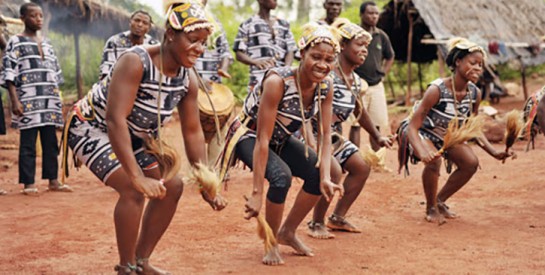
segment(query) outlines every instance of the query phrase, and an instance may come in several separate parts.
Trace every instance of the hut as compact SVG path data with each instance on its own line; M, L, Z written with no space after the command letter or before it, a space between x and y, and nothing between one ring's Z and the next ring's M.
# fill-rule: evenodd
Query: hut
M545 36L545 1L529 0L496 0L492 1L486 0L456 1L448 0L392 0L386 5L379 21L379 25L390 37L396 53L396 59L409 63L414 62L420 63L427 62L439 58L440 62L446 53L445 41L453 37L465 37L479 44L486 49L496 49L490 52L487 61L491 64L503 63L512 60L518 60L521 65L522 83L525 97L527 97L525 78L525 68L545 63L545 52L532 45L539 45L541 37ZM410 84L411 74L409 65L409 81L407 99L411 98Z

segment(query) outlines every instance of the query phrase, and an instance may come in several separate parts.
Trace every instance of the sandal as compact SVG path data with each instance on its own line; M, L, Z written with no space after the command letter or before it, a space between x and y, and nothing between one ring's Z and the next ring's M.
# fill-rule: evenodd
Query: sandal
M361 233L362 231L347 221L344 217L334 214L332 214L328 219L327 227L332 230L342 231L346 232L357 233Z
M319 239L330 239L335 238L335 235L331 234L328 230L323 222L316 222L312 220L307 223L307 225L309 230L308 230L307 234L311 237ZM322 230L322 233L318 232Z
M33 187L31 188L25 188L20 192L24 195L34 196L38 196L39 194L38 188Z
M137 265L133 265L129 263L128 262L126 266L122 265L116 265L113 270L118 272L118 274L131 274L134 272L141 272L141 270Z
M52 186L50 185L47 190L47 191L52 192L73 192L73 190L69 185L65 184L61 185Z

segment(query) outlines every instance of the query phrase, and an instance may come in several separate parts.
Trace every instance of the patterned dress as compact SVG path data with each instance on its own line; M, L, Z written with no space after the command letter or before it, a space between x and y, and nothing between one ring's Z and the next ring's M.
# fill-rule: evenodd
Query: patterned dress
M241 51L245 53L251 58L257 60L263 60L271 57L275 59L277 68L285 66L285 59L288 54L297 50L293 34L290 29L289 23L285 20L271 17L274 22L272 31L267 22L258 15L254 15L240 25L234 44L234 52ZM250 68L250 76L249 85L250 91L262 78L267 69L261 70L252 65Z
M108 136L106 121L105 122L108 92L111 76L111 71L106 78L95 84L87 96L76 103L75 110L75 115L70 124L68 139L68 144L78 158L100 179L105 182L112 173L121 167L120 163L112 149ZM141 46L136 46L126 51L139 54L144 70L132 111L127 118L128 127L135 156L138 163L143 169L150 168L156 165L155 159L144 152L142 137L156 135L158 130L157 113L160 73L159 69L153 64L149 55L145 48ZM170 119L174 109L182 98L188 93L189 77L188 69L182 68L178 76L172 77L163 76L160 109L161 125Z
M529 97L526 101L523 110L523 119L525 123L523 130L522 136L529 136L531 142L539 132L539 124L537 119L538 107L539 103L545 95L545 86L540 90Z
M100 70L99 74L101 77L107 75L112 68L115 62L121 55L125 51L134 46L131 41L129 37L130 35L130 31L127 31L120 33L113 36L108 39L103 50L102 60L99 69ZM143 45L154 45L160 42L146 34L144 38Z
M450 88L447 87L443 79L437 79L429 84L438 87L440 91L440 97L438 102L431 108L418 132L421 138L430 140L438 150L443 146L443 139L447 129L449 122L457 116L460 124L471 115L474 104L477 100L478 92L478 88L473 83L469 83L468 88L469 92L461 101L456 103L457 109L455 111L455 99ZM408 126L412 115L417 109L420 102L416 102L410 116L402 121L397 131L398 135L399 149L399 156L400 170L404 166L408 172L408 162L410 158L414 164L419 161L414 153L414 151L408 140Z
M332 136L333 154L342 167L350 157L359 150L358 147L349 140L344 139L342 136L342 123L347 120L354 111L356 106L356 99L353 94L359 95L360 93L362 83L360 78L353 72L354 82L351 87L352 89L352 93L348 88L342 77L338 75L335 71L331 71L330 76L333 80L333 93L332 124ZM313 126L314 134L317 136L318 122L315 116L313 119Z
M212 82L221 83L221 76L218 75L218 69L220 69L221 61L225 58L232 59L228 40L227 40L225 32L219 20L215 20L220 29L215 31L220 35L211 40L212 45L209 46L204 52L198 60L194 66L203 80Z
M299 94L295 82L296 78L293 69L288 67L270 69L270 73L277 73L284 81L284 94L278 106L276 120L271 140L271 145L281 145L303 125L303 121L301 117ZM256 124L261 97L262 81L255 88L254 92L250 93L244 102L243 111L245 115L251 118ZM329 87L327 78L318 85L319 92L315 94L312 105L305 112L305 120L309 120L318 113L319 107L318 96L320 96L321 100L325 100ZM256 137L255 130L249 130L246 136Z
M7 87L7 81L11 82L15 85L18 99L23 106L23 116L12 116L12 127L21 129L22 130L45 126L52 126L62 127L63 123L62 112L62 104L58 86L64 83L61 69L52 46L49 40L45 38L42 39L41 46L43 54L43 59L40 54L38 43L33 39L28 37L15 35L11 37L8 42L2 62L4 68L0 75L0 85Z

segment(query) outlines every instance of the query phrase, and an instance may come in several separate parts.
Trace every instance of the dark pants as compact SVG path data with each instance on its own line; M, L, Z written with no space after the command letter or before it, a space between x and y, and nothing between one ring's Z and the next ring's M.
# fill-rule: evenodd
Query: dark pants
M301 141L291 136L280 148L275 148L274 146L270 146L268 159L264 177L269 181L269 188L267 194L267 199L276 204L284 203L289 189L291 185L292 175L300 178L304 180L303 190L310 194L317 195L321 195L320 188L320 176L319 169L315 167L317 160L317 156L315 152L309 148L309 158L305 159L304 145ZM253 165L253 155L256 139L252 138L247 138L239 142L236 147L236 156L248 166L252 169Z
M2 93L0 90L0 135L6 135L6 131L5 120L3 104L2 99Z
M22 130L20 132L19 166L19 183L27 185L30 184L34 184L36 165L36 140L39 132L42 148L42 179L57 179L58 173L58 161L57 157L59 152L58 147L55 126L43 126L40 127Z

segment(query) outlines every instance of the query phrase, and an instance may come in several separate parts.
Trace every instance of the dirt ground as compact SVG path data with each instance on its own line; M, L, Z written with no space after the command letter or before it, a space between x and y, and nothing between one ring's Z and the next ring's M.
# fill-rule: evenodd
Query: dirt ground
M411 175L406 177L393 173L372 173L363 192L347 215L349 219L365 231L361 234L337 233L334 240L316 240L306 236L306 226L301 224L297 233L317 253L313 258L295 256L289 247L280 248L286 264L277 268L261 265L263 247L256 234L256 222L243 220L243 196L251 191L251 173L247 170L237 169L232 172L228 191L224 193L230 203L223 212L214 212L202 200L193 187L187 187L171 225L152 256L152 262L176 274L317 274L385 274L392 273L415 274L545 274L545 220L545 170L542 163L545 149L545 138L541 136L537 139L536 149L525 153L525 142L518 142L514 148L519 158L502 164L478 148L474 148L480 160L481 168L466 186L449 201L449 206L461 216L441 226L424 222L425 205L420 176L423 165L411 166ZM19 194L21 188L17 183L17 150L0 150L0 187L10 192L0 198L0 274L113 274L113 267L118 260L113 221L113 210L117 195L112 189L105 187L85 168L77 172L73 170L68 182L75 189L75 193L45 193L46 181L39 181L40 197L30 197ZM513 108L522 108L522 98L505 98L497 107L502 114ZM302 185L295 179L287 201L287 209L291 208L295 195ZM396 150L389 150L387 157L388 166L397 171ZM12 129L7 137L0 137L2 144L16 143L18 136ZM179 128L170 126L165 133L174 140L180 140ZM446 180L446 173L442 170L441 185Z

